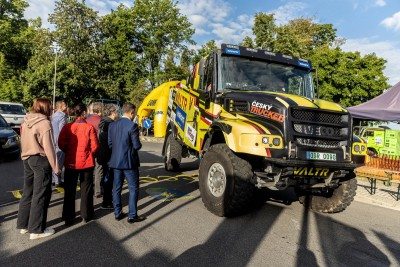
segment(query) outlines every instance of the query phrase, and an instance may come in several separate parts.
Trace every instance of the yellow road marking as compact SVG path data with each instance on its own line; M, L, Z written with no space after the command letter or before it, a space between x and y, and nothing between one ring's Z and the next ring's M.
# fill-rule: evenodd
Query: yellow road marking
M142 184L150 184L162 182L174 182L179 180L180 179L190 181L195 181L198 176L198 174L187 175L185 174L180 174L182 175L170 176L159 176L155 177L145 176L139 177L139 183ZM22 190L16 190L12 191L7 191L13 194L14 198L19 199L21 199L22 195L22 193L21 195ZM60 187L56 187L54 193L63 193L65 192L64 188ZM77 186L77 191L80 191L80 186ZM124 184L126 184L127 183L125 179Z

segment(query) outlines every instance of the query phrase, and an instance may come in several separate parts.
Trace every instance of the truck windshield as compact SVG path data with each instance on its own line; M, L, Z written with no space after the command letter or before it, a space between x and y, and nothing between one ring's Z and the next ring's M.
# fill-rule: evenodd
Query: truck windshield
M293 94L310 98L314 98L314 92L312 78L310 71L293 66L263 61L259 59L251 59L232 56L223 56L219 55L218 81L218 91L222 92L228 90L268 91Z

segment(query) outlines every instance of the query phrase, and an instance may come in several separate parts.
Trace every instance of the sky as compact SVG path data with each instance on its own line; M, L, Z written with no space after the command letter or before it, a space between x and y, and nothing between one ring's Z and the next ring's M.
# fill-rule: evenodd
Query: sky
M193 37L199 47L213 38L218 43L227 43L236 44L242 41L245 36L252 36L252 28L255 14L260 12L267 13L275 13L276 24L283 25L292 19L301 18L312 18L316 22L322 24L332 24L337 31L337 36L346 39L346 43L342 46L342 50L354 52L358 51L363 55L373 53L387 61L384 73L389 79L389 84L394 85L400 81L400 0L300 0L296 1L282 0L180 0L177 5L180 9L182 14L186 15L196 31ZM26 17L31 18L42 17L44 27L52 27L47 21L48 13L53 13L54 7L54 0L25 0L30 4L25 13ZM134 4L133 0L85 0L86 4L103 15L107 14L121 3L131 8Z

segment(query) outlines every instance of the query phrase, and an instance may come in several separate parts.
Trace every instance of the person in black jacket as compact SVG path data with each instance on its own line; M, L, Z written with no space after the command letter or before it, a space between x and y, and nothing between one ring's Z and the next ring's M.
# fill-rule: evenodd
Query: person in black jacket
M99 146L98 150L96 154L98 163L102 165L103 171L102 183L103 185L103 201L101 207L103 209L113 209L112 196L112 190L114 177L113 170L110 169L108 165L111 155L111 150L108 145L108 128L110 123L118 119L119 115L119 107L115 104L106 104L103 111L103 116L100 121L98 126L99 128L98 132L99 142Z

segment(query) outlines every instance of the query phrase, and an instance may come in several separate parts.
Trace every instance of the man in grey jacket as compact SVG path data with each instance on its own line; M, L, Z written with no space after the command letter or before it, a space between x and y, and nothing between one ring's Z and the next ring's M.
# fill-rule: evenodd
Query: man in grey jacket
M53 130L55 145L55 150L57 157L58 163L60 167L61 170L63 165L63 164L65 157L65 156L64 152L59 149L58 144L58 138L62 128L67 124L67 113L66 115L67 107L66 103L64 100L60 100L58 101L57 101L55 106L56 110L54 114L52 115L51 120ZM62 181L61 172L57 175L53 170L52 177L52 183L57 187L62 185Z

